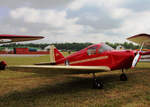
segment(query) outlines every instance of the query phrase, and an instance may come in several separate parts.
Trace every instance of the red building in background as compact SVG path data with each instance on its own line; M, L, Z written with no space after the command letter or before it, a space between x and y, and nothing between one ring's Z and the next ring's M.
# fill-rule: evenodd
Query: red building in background
M39 51L35 49L30 48L32 49L28 48L15 48L11 51L0 51L0 54L49 54L49 51L44 51L46 50Z

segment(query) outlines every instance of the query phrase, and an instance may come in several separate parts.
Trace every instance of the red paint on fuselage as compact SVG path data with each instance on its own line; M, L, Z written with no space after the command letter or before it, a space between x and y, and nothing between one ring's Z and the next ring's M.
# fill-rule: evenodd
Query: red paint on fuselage
M92 45L77 52L72 54L72 55L66 57L61 59L56 62L57 65L65 65L65 62L68 61L69 63L69 65L76 66L106 66L110 67L111 70L113 70L125 68L127 69L131 67L133 59L134 59L134 51L128 50L120 50L122 51L116 50L106 50L102 52L99 52L102 50L100 50L104 44L103 43L101 44ZM88 49L93 48L91 47L96 47L96 53L95 53L91 55L88 54Z

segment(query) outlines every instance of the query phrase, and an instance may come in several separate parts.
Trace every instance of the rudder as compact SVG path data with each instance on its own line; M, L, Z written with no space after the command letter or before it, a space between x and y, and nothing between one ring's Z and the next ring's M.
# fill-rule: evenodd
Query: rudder
M59 50L53 45L51 45L50 48L50 62L51 64L55 64L57 61L63 58L64 58L64 57L60 51L59 53Z

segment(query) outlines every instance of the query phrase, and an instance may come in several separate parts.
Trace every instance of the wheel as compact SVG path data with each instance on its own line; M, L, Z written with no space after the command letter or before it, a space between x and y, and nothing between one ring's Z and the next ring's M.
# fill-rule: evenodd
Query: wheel
M5 70L5 65L1 65L0 68L0 70Z
M93 82L93 88L96 89L102 89L104 87L103 83L98 81L99 80L94 79Z
M0 70L5 70L7 64L3 61L1 61L0 64Z
M120 76L120 81L127 81L127 77L123 72Z

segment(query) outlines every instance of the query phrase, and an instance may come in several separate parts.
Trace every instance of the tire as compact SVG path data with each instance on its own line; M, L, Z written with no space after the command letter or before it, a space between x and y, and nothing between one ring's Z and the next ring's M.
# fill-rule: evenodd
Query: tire
M0 68L0 70L5 70L5 65L1 65Z
M0 64L0 70L5 70L7 64L3 61L1 61Z
M120 76L120 81L127 81L127 77L123 72Z

